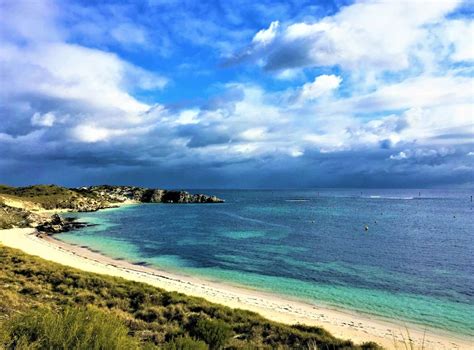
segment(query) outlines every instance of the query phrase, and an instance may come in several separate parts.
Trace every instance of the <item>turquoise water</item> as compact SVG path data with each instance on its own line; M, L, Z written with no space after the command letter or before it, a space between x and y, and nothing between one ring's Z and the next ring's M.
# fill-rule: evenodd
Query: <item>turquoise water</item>
M153 265L161 268L271 292L310 302L372 314L467 335L474 334L474 223L470 191L412 190L330 190L308 191L206 191L227 199L225 204L203 204L171 205L155 204L137 205L91 213L79 213L74 216L98 225L56 236L64 241L91 248L113 257Z

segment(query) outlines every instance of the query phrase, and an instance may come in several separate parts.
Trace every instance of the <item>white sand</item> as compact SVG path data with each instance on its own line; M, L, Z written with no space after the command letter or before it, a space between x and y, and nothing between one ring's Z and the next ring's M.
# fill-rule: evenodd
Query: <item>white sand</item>
M168 290L204 298L210 301L236 308L247 309L258 313L269 319L290 324L299 323L323 327L337 337L352 340L357 343L368 341L374 341L389 349L405 349L404 340L408 343L407 328L415 349L438 349L474 349L474 338L463 337L434 330L425 330L418 326L402 324L395 321L378 319L367 315L337 310L292 300L266 293L205 280L190 276L180 275L112 259L86 249L64 243L50 237L40 238L34 234L34 229L13 229L9 230L0 230L0 243L13 248L21 249L26 253L65 265L87 271L122 277L126 279L142 282Z

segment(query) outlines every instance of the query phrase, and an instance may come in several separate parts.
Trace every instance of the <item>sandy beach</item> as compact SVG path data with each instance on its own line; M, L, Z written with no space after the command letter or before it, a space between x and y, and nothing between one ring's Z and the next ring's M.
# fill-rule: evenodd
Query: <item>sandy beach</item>
M35 229L20 229L0 230L0 243L10 247L20 249L26 253L65 265L87 271L121 277L127 279L146 283L164 289L204 298L210 301L236 308L247 309L258 313L269 319L290 324L301 323L323 327L336 336L360 343L367 341L374 341L389 349L405 349L404 342L408 343L408 334L416 349L473 349L473 338L465 338L435 330L425 329L419 326L398 323L394 321L375 318L368 315L331 309L285 298L267 293L205 280L191 276L181 275L143 266L136 265L122 260L115 260L84 248L67 244L50 237L41 238L35 235Z

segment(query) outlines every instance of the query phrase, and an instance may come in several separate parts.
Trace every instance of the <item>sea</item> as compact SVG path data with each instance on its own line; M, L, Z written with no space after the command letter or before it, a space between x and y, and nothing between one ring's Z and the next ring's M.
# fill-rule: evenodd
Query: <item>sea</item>
M90 213L76 213L68 215L97 225L55 236L60 240L99 251L108 256L225 283L273 293L282 296L332 308L352 311L463 335L474 335L474 239L473 190L357 189L273 190L207 190L190 192L216 195L226 200L224 204L148 204L132 205Z

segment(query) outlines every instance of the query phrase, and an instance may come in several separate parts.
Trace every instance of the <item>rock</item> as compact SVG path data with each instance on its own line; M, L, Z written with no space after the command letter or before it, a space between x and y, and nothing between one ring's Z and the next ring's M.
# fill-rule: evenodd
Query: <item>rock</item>
M67 232L73 230L93 225L83 222L78 222L73 218L62 218L57 214L53 214L52 216L43 220L43 222L36 226L37 231L41 233L51 234L55 234L63 232Z
M9 191L19 198L26 197L28 202L40 195L42 199L40 207L53 210L62 209L79 212L91 212L106 208L116 207L118 202L133 201L140 203L221 203L225 201L217 197L201 194L191 194L185 191L172 191L160 189L143 188L134 186L112 186L108 185L73 188L69 189L57 186L37 185L24 188L9 188ZM36 227L44 232L55 233L75 229L76 225L63 219L56 214L46 219L42 216L24 209L11 207L0 201L0 228L25 227Z
M95 206L96 210L100 209L106 202L110 207L110 203L117 202L123 202L127 200L131 200L144 203L221 203L225 201L214 196L210 196L202 194L193 195L185 191L172 191L160 189L153 189L130 186L115 186L104 185L100 186L82 187L74 190L90 197L94 197L100 200L98 205ZM87 211L90 211L91 207L89 207Z

